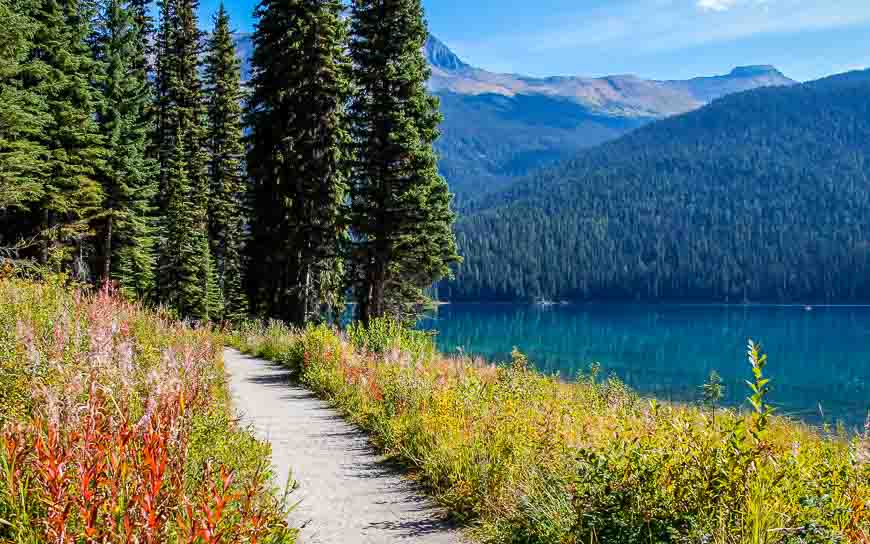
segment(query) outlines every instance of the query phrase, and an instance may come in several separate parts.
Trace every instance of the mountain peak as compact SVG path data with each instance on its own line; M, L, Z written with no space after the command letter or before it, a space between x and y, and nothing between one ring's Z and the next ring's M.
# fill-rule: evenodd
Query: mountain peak
M430 34L427 40L424 51L429 64L435 67L450 71L457 71L469 68L469 65L465 63L442 42L437 38Z
M769 75L781 77L785 77L778 69L771 65L750 65L748 66L740 66L733 69L729 75L733 77L755 77Z

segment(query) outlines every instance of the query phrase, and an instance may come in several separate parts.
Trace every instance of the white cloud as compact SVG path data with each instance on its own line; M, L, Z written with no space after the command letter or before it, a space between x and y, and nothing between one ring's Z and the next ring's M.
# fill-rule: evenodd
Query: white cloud
M704 11L711 12L725 12L738 7L761 7L767 9L770 2L770 0L697 0L697 7Z
M654 64L678 54L697 55L698 48L720 47L723 52L717 59L726 57L729 49L739 50L731 64L773 63L786 64L782 59L790 60L788 67L798 67L790 76L806 79L834 72L834 64L860 65L865 58L857 58L854 51L840 51L835 58L826 46L824 34L870 26L870 0L609 0L592 8L554 12L529 27L519 26L511 31L465 41L460 49L472 64L501 71L516 71L538 75L595 73L599 75L620 70L650 75L640 63L638 68L624 59L651 59ZM818 44L818 57L790 57L787 47L797 39L802 44L807 40ZM578 60L563 63L566 68L553 68L549 58L575 54ZM747 54L748 42L755 42L764 53L753 56ZM524 50L523 56L509 57L502 52ZM585 60L592 56L615 61ZM627 67L614 69L608 68L611 64ZM685 64L697 64L693 58Z
M832 7L829 0L692 0L684 2L659 0L628 0L587 12L573 20L568 15L568 22L550 26L541 31L523 35L512 33L510 39L512 43L523 42L528 50L535 52L562 51L569 48L611 47L615 50L628 49L637 52L658 52L678 50L707 44L731 42L755 36L820 31L870 23L870 3L866 0L838 0L838 4Z
M738 0L698 0L698 7L704 10L711 11L726 11L735 6L738 2Z

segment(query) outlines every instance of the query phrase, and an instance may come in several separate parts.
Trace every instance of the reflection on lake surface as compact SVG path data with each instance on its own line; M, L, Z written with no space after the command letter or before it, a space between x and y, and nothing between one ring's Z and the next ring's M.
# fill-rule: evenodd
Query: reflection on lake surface
M665 399L691 401L699 399L699 386L706 381L712 369L718 371L727 386L725 402L730 405L744 404L748 389L743 381L751 376L745 348L748 338L761 342L770 357L766 373L773 379L771 399L781 412L815 423L840 421L853 428L863 423L870 406L870 307L818 307L808 311L802 306L628 305L605 304L541 306L502 304L453 304L442 306L420 324L421 328L437 330L439 348L447 353L461 348L465 353L505 361L514 345L526 354L540 370L570 378L588 369L591 362L601 362L603 372L614 374L642 393Z

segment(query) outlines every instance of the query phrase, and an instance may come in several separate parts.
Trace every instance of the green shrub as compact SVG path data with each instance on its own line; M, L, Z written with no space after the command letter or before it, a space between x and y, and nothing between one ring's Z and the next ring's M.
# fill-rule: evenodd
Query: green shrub
M436 353L435 344L430 334L408 328L399 321L387 318L375 319L368 327L358 322L348 327L347 332L348 341L357 349L380 355L384 355L391 351L398 351L409 354L416 359L430 360Z

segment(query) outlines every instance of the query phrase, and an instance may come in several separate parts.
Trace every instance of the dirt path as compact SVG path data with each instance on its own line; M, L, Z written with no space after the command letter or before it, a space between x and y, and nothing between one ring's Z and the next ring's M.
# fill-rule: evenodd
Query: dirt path
M270 441L273 448L273 463L283 486L291 470L300 487L292 496L293 501L303 501L291 515L291 522L302 529L301 544L385 544L397 542L412 542L422 544L451 544L464 542L457 531L444 521L443 511L438 508L371 448L364 433L344 421L337 412L305 390L291 384L288 371L280 365L248 357L232 350L226 350L225 361L234 402L245 423L250 424L261 437Z

